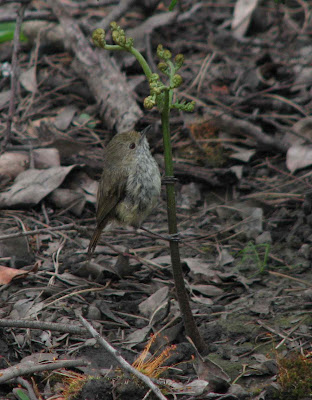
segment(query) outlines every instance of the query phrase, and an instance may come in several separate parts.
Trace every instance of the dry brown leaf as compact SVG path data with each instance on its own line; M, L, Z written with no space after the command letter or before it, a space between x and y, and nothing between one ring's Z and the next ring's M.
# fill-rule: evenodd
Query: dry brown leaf
M26 277L29 273L29 271L28 271L17 269L12 268L4 266L0 266L0 285L4 285L9 283L15 278L19 278Z
M55 125L57 129L64 131L68 128L75 114L77 113L78 109L75 105L70 105L65 107L61 110L60 111L55 119L54 124Z
M195 285L190 285L190 288L194 291L196 291L206 296L211 297L222 295L224 292L223 290L215 286L211 285L203 285L197 284L199 285L193 284Z
M9 102L11 95L11 90L6 90L8 91L2 91L0 94L0 105L1 109Z
M29 153L25 152L6 152L0 156L0 176L7 177L11 180L15 178L29 167ZM38 169L46 169L50 167L60 166L60 158L58 150L54 148L43 148L41 149L35 149L33 152L35 168Z
M56 188L49 196L49 200L57 207L61 209L70 209L75 215L80 216L84 208L86 201L85 196L81 193L79 193L73 190L64 188Z
M26 70L21 73L19 78L20 82L26 90L33 93L36 92L37 88L36 69L36 67L32 67L27 70Z
M197 379L191 382L184 383L178 382L168 379L167 378L164 382L166 386L170 387L174 394L175 393L180 395L185 394L186 394L193 397L194 396L199 396L205 393L205 390L208 386L208 381L204 380Z
M144 342L147 338L151 330L151 328L148 324L146 327L139 329L136 330L127 336L125 343L127 348L131 348L135 346L139 343L140 343Z
M241 38L244 36L249 26L253 13L257 6L259 0L237 0L234 11L234 15L232 23L232 29L236 37Z
M0 194L0 207L25 206L30 206L35 205L60 185L68 174L75 166L74 165L66 167L53 167L45 170L31 169L20 173L9 190Z
M293 125L290 132L286 132L281 139L288 146L302 145L305 143L305 139L312 140L312 118L310 115L309 117L305 117L299 120L295 123ZM295 132L301 136L296 135L291 132Z
M188 337L189 342L194 346L195 354L195 360L194 367L196 371L197 375L200 380L204 380L209 382L209 386L213 392L219 392L220 388L228 388L229 386L230 378L226 372L217 364L209 359L207 356L203 357L197 350L190 339Z
M8 177L9 179L13 179L28 168L29 161L29 157L26 153L16 152L6 152L0 156L0 177Z
M90 178L85 172L80 170L81 171L73 171L69 185L69 188L84 194L86 201L87 201L94 204L96 203L96 198L98 187L98 182Z
M294 145L289 148L287 152L286 159L286 163L287 167L292 173L299 169L305 168L306 167L312 165L312 146L306 145Z
M162 287L141 303L139 305L139 309L142 314L147 317L150 317L159 306L167 300L169 290L168 287Z
M40 169L46 169L52 167L56 167L60 166L60 155L58 149L54 148L42 148L38 149L35 149L33 153L34 153L34 158L35 168Z
M216 270L214 268L216 264L215 262L207 262L200 258L186 258L182 261L184 261L190 269L191 270L190 274L193 278L197 277L200 278L202 283L205 282L210 282L212 281L217 283L221 283L221 279L218 279L218 274Z

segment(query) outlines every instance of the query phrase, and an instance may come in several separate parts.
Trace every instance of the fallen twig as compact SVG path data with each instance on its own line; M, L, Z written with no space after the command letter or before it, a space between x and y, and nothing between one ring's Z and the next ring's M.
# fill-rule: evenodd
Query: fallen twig
M30 374L46 371L50 371L63 368L67 368L81 366L86 366L90 364L87 360L78 359L80 360L67 360L56 362L43 364L29 365L29 363L21 363L3 370L0 370L0 384L4 383L12 379L25 375L32 375Z
M13 45L12 63L11 82L11 91L7 121L7 122L0 154L4 153L9 142L11 134L11 130L13 118L15 112L15 108L16 94L18 82L18 54L20 46L20 39L21 27L23 19L24 14L29 1L25 1L24 4L21 4L17 14L16 21L16 25L14 34Z
M19 237L27 236L32 235L43 233L48 233L51 231L56 231L67 230L75 227L75 224L73 223L65 225L56 227L44 228L34 230L30 231L13 233L12 234L4 235L0 236L0 241L3 240Z
M24 16L23 21L40 20L41 20L55 21L57 19L48 11L42 10L38 11L30 11L26 12ZM16 21L16 17L17 16L12 13L4 13L0 15L0 22L14 22Z
M88 332L87 330L78 326L65 324L48 322L38 321L15 320L5 319L0 319L0 327L7 327L33 329L48 330L61 332L65 333L76 334L85 336Z
M167 398L163 395L158 387L153 383L149 377L143 374L133 367L118 353L116 349L115 349L101 336L99 334L92 326L88 321L81 316L78 316L81 322L94 338L96 338L100 345L105 348L106 352L107 350L121 366L125 370L133 374L148 386L160 400L167 400Z
M281 273L274 271L269 271L268 270L269 274L283 278L289 279L300 283L310 287L312 287L312 284L304 280L297 278Z

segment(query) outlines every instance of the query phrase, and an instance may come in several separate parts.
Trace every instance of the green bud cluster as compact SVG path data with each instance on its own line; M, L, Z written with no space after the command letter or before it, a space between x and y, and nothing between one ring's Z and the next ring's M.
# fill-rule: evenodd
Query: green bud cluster
M129 48L133 47L134 42L133 38L126 38L125 32L124 31L116 22L112 22L110 25L112 33L112 38L115 44L119 45L119 46L124 48L128 50Z
M176 72L179 68L180 69L184 62L184 58L183 54L177 54L174 59L175 63Z
M160 78L158 74L154 73L155 74L152 74L149 80L150 92L153 97L153 95L157 96L161 94L165 87L161 81L160 82Z
M176 74L175 74L172 79L172 86L170 87L175 88L176 88L180 86L183 82L183 80L181 76L182 75Z
M117 30L119 28L120 30L120 28L116 22L114 21L113 21L110 23L110 27L112 31L115 30Z
M151 109L156 105L160 104L164 90L165 90L169 89L161 82L159 75L155 73L154 73L150 76L149 80L150 92L150 96L146 97L144 100L144 107L147 109Z
M153 82L154 83L159 81L160 79L159 75L157 73L153 73L150 78L149 81L151 83Z
M165 61L165 62L171 59L172 55L170 51L168 49L164 49L162 45L160 43L157 48L157 54L158 58L159 58Z
M156 104L156 97L155 95L153 96L149 96L144 99L144 106L147 110L151 110Z
M195 108L196 103L194 102L196 101L192 101L187 103L184 105L184 110L187 112L193 112Z
M168 64L162 61L160 62L159 63L157 67L160 71L167 75L169 74L169 69Z
M184 56L181 54L175 55L174 62L170 61L172 56L170 50L164 49L160 43L157 48L157 55L161 60L157 66L159 70L169 77L180 69L184 62ZM180 75L176 74L171 78L171 88L176 88L181 85L183 81Z
M103 29L99 28L95 30L94 30L92 35L92 39L94 43L97 47L100 47L105 48L106 44L105 37L105 32Z
M168 77L170 82L170 86L165 86L157 73L152 73L152 72L142 55L134 47L133 38L127 38L123 29L115 22L111 22L110 27L111 27L112 37L115 45L108 45L105 40L105 31L102 29L97 29L92 33L92 38L95 45L110 50L119 50L123 49L133 54L140 63L146 76L148 77L150 89L150 95L144 99L144 107L149 110L156 106L161 110L163 109L166 96L166 93L169 93L169 107L178 109L183 111L192 112L196 106L194 101L186 103L177 101L172 104L173 93L173 89L178 88L183 82L182 76L176 72L180 69L184 62L184 56L181 54L177 54L172 61L172 53L163 47L160 43L157 48L157 57L161 60L158 65L158 69Z
M173 108L178 109L182 111L189 112L193 112L195 108L195 101L192 101L187 103L185 102L179 103L177 102L173 104L172 105Z

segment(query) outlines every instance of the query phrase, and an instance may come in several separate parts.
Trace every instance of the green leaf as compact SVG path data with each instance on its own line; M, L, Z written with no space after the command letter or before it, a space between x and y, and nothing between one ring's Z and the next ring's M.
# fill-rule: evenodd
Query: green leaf
M172 0L169 6L169 11L173 11L173 10L175 7L177 3L177 0Z
M14 37L14 35L16 24L15 22L12 22L8 23L0 23L0 43L6 42L8 41L12 41ZM20 35L20 39L21 41L25 41L27 40L26 36L22 33Z
M16 389L15 391L15 395L18 396L18 399L23 400L30 400L30 398L25 394L23 390L19 389Z
M96 121L93 120L89 114L85 113L81 113L79 116L74 119L73 124L76 125L86 125L88 128L93 129L95 128L97 124Z

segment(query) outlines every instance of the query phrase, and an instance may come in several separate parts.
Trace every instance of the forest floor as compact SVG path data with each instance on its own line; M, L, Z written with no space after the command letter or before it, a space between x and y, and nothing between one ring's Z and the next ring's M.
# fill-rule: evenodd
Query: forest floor
M23 30L28 40L22 43L18 58L20 68L13 120L6 150L0 157L0 258L0 384L0 399L63 399L77 392L88 381L76 399L144 399L148 389L115 370L119 364L84 329L78 320L81 314L131 364L146 347L152 357L144 367L163 368L163 392L167 398L192 399L312 399L312 268L312 96L312 6L310 1L254 1L254 11L244 31L233 29L233 15L242 13L236 1L195 2L186 0L177 3L175 21L165 24L158 20L158 28L144 34L148 61L158 63L153 53L160 42L174 54L183 53L186 61L180 71L185 83L177 91L178 97L196 101L195 113L173 113L171 125L176 187L181 258L195 321L209 350L209 356L230 378L217 380L208 361L200 358L186 337L175 293L168 243L166 194L164 185L159 203L144 225L149 231L118 228L103 233L92 260L88 262L86 251L95 223L96 190L102 167L102 151L114 132L100 116L93 91L73 69L73 53L62 45L62 38L51 38L45 31L46 24L53 31L58 22L46 2L33 2L27 8ZM91 43L86 27L95 25L118 7L115 2L107 6L99 2L64 2L71 19ZM12 41L0 44L1 81L0 110L0 130L5 133L10 104L10 69L13 48ZM119 56L116 60L133 92L133 97L142 110L148 88L137 63ZM154 11L134 2L117 21L127 31L139 26L151 16L167 14L167 6L160 2ZM150 146L164 176L163 147L158 112L147 110L137 123L138 129L151 123L153 133L149 135ZM3 371L15 365L25 372L1 382ZM15 17L19 4L2 5L7 17ZM33 19L37 14L45 22L37 29ZM59 369L43 367L58 362ZM42 370L28 370L40 365ZM157 364L157 356L165 359Z

